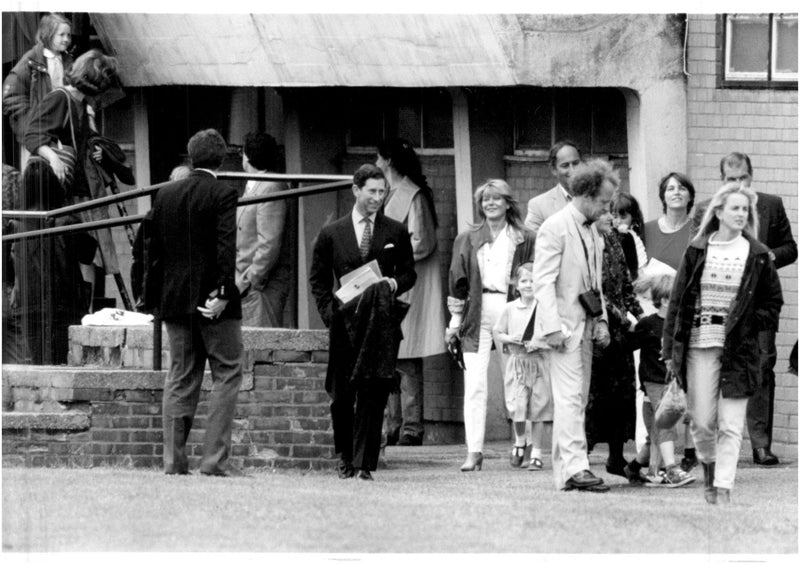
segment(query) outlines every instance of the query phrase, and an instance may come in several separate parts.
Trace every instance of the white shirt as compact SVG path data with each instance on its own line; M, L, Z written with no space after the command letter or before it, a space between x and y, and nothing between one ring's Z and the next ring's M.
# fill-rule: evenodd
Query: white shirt
M483 288L489 290L505 293L507 292L508 282L507 275L508 271L510 238L508 236L508 225L506 225L497 235L493 243L488 243L483 245L477 254L479 259L479 263Z
M351 216L356 234L357 242L360 247L366 225L363 220L364 216L354 207L352 211ZM371 222L371 227L374 233L375 220L377 213L374 213L368 216Z
M64 73L62 57L59 55L44 47L43 51L47 64L47 71L51 80L51 84L53 89L64 86Z

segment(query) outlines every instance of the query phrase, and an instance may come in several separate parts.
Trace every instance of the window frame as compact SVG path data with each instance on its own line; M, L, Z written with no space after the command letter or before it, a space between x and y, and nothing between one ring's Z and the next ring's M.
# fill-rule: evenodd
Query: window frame
M774 55L777 38L776 28L777 16L796 16L796 14L780 13L767 13L768 20L768 51L764 79L761 72L755 77L755 73L742 73L737 77L736 75L730 76L728 70L728 64L730 57L731 44L729 40L731 33L730 29L731 23L737 15L745 16L754 16L758 14L732 14L724 13L718 20L718 36L720 43L717 50L719 54L718 67L718 88L765 89L783 90L788 89L798 89L798 76L775 76L774 67L777 59Z

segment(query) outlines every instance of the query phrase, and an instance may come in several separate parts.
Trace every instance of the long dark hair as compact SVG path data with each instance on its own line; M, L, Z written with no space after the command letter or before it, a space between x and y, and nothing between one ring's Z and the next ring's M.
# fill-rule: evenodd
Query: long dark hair
M434 202L432 190L427 182L426 177L423 173L419 159L410 142L401 138L382 141L377 148L377 153L383 158L390 161L390 166L400 175L408 177L413 183L419 187L423 196L427 202L433 216L434 226L438 228L438 219Z

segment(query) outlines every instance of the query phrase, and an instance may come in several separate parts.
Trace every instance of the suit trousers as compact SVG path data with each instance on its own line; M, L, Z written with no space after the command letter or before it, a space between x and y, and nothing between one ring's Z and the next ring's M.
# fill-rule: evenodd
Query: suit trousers
M389 379L376 379L355 383L349 382L339 382L336 386L336 394L332 397L331 410L335 451L341 460L352 463L355 468L372 471L376 469L380 452L383 417L387 398L393 382Z
M163 400L164 468L166 473L184 473L188 471L188 460L185 450L186 441L193 425L200 394L206 360L210 363L213 384L210 394L200 471L213 474L225 472L230 450L233 420L237 396L242 378L242 365L243 347L240 319L207 320L198 314L181 319L164 321L170 345L171 365L164 386Z
M423 358L418 358L398 359L396 369L400 376L400 392L390 394L387 401L385 432L389 434L406 435L422 438L424 433L423 416Z
M506 295L497 293L484 293L482 297L478 352L464 352L464 415L465 435L468 452L482 452L484 444L488 396L488 371L492 353L493 336L492 331L506 304ZM505 360L501 346L496 346L494 353L500 363L500 373L504 372Z
M777 359L777 354L775 342L775 332L771 330L759 331L760 372L756 388L748 402L746 417L748 432L753 450L754 448L771 448L774 405L775 381L774 367Z
M742 439L748 398L725 398L720 394L719 382L722 347L713 348L689 348L687 354L687 404L691 419L691 430L699 460L705 463L716 462L714 486L731 489L734 482Z
M595 321L587 319L580 344L576 349L567 351L549 351L550 373L554 407L552 459L553 463L553 473L556 489L562 490L568 478L581 471L590 469L589 465L585 429L585 413L590 385L593 344L592 338Z

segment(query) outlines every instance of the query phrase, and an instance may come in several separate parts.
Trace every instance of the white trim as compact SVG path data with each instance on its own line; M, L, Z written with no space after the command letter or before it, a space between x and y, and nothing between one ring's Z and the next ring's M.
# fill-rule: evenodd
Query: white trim
M471 153L469 123L469 101L463 88L451 88L450 90L453 106L454 167L455 172L457 231L461 232L467 229L474 220L473 213L473 189L471 163Z

